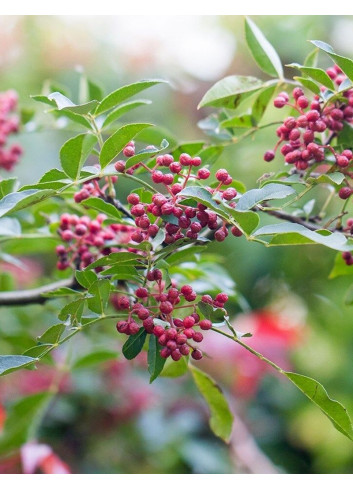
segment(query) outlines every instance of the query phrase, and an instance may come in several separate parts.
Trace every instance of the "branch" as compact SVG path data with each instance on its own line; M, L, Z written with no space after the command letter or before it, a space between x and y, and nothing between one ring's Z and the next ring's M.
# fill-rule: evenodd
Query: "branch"
M46 285L36 288L28 290L24 290L7 292L0 292L0 307L3 306L24 305L29 304L41 304L47 301L51 297L44 297L43 294L53 291L63 287L69 287L74 289L79 288L79 284L76 281L74 277L70 277L72 278L62 280Z

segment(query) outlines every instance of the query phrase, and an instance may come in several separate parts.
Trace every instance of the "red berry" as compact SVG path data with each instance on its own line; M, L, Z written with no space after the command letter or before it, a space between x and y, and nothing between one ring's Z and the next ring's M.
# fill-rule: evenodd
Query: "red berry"
M211 321L207 319L204 319L200 321L199 325L202 330L208 330L212 328L212 323Z
M190 155L186 153L182 153L179 158L180 164L184 166L188 166L192 164L192 159Z
M183 324L185 328L191 328L193 327L195 323L195 319L193 317L189 316L187 317L185 317L183 321Z
M229 201L236 197L237 193L237 191L233 188L229 188L225 190L222 195L222 198Z
M156 170L152 172L152 179L154 183L159 184L157 183L162 183L164 179L164 176L162 172L158 170Z
M339 197L344 200L348 198L349 198L352 193L352 190L348 187L344 187L339 190Z
M198 170L197 176L201 179L203 180L208 179L210 175L210 171L208 169L204 168Z
M285 106L286 104L286 99L283 97L282 97L279 96L274 99L274 106L277 108L281 108Z
M138 194L133 193L129 195L128 194L127 201L128 203L134 205L139 204L140 200L140 198Z
M202 359L202 355L203 356L201 351L197 349L193 350L193 351L191 355L194 360L198 360Z
M234 226L231 229L231 233L236 237L240 237L244 234L242 232L238 227Z
M270 162L271 161L275 158L275 154L273 150L268 150L270 151L266 151L266 153L264 155L264 159L266 162Z
M140 287L136 289L135 294L138 298L144 298L148 297L148 290L144 287Z
M165 314L170 314L173 310L173 305L168 301L166 301L161 303L159 308L162 313Z
M220 302L223 303L227 302L229 298L228 298L227 294L223 293L219 293L216 297L215 300Z
M221 169L216 172L216 175L215 175L218 181L223 182L227 180L229 176L228 171L224 169Z

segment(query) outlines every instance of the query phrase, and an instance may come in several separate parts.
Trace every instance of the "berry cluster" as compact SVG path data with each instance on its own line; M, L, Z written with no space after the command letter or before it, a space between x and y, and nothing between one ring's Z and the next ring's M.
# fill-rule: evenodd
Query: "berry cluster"
M19 128L19 118L11 113L16 109L18 98L16 92L11 90L0 93L0 167L10 172L18 161L22 153L22 149L20 145L14 144L8 148L5 148L8 136L12 133L16 133Z
M60 245L56 246L56 251L58 258L57 269L64 270L69 267L80 268L84 268L100 257L108 255L113 252L122 251L126 251L119 247L119 244L127 244L131 242L131 235L135 227L119 224L111 224L103 228L103 223L106 218L105 214L99 214L96 219L92 220L87 216L79 217L76 215L63 214L60 219L59 233L62 240L66 242L68 246ZM137 250L128 248L128 251L134 252Z
M154 334L158 339L158 343L163 347L160 351L160 355L164 358L170 357L176 362L183 356L191 355L193 359L198 360L202 359L202 352L190 342L199 343L203 341L203 334L193 328L197 327L205 331L212 328L212 322L207 319L201 319L197 312L197 294L190 285L185 285L179 288L175 282L168 288L163 280L161 270L157 269L147 271L145 287L138 287L135 291L135 297L131 300L125 295L116 295L111 299L116 310L125 310L129 313L127 320L120 320L116 325L118 332L128 335L134 335L138 333L141 327L138 321L142 322L142 326L148 334ZM201 301L210 304L214 307L223 308L229 297L224 293L219 293L214 300L210 295L203 295ZM189 311L189 315L182 317L175 317L184 311Z
M318 95L310 102L301 88L297 87L292 92L294 103L290 102L287 92L281 92L274 100L274 106L278 108L289 106L298 111L298 117L291 116L286 118L283 123L277 130L279 140L274 149L266 152L263 158L268 162L274 159L277 148L284 142L280 151L284 155L286 163L295 165L298 170L305 170L316 163L324 161L327 153L332 153L335 163L340 170L348 167L353 159L353 152L347 148L340 153L334 150L329 143L344 127L344 122L353 123L353 89L342 93L348 102L337 101L324 105L324 99ZM336 66L327 70L328 75L339 85L345 78L339 67ZM326 131L328 143L322 143L320 137ZM347 191L342 191L342 198L347 198Z
M79 203L91 197L100 197L105 199L106 191L109 188L110 182L113 184L117 182L117 176L113 176L109 177L105 177L105 184L100 188L99 182L99 178L93 178L90 182L84 183L82 189L75 193L74 197L75 203Z
M190 180L207 180L210 176L210 171L206 168L199 168L195 174L192 169L200 167L202 163L201 158L197 157L192 158L189 154L183 153L176 162L170 154L157 156L155 168L151 169L146 166L145 167L151 175L152 181L157 184L161 184L165 187L166 195L159 193L154 194L151 203L142 202L138 194L132 193L128 196L127 200L131 207L130 211L138 228L132 235L133 242L140 243L156 236L162 224L166 220L165 227L166 234L164 244L170 244L182 238L198 239L200 231L206 228L215 231L215 240L222 241L228 236L227 222L218 218L217 214L204 205L199 203L195 208L182 203L185 198L181 194ZM217 195L220 201L224 200L231 206L235 207L234 199L238 192L230 186L233 180L226 170L221 169L216 172L218 184L215 188L205 187L213 195ZM114 165L118 172L124 171L124 162L119 161ZM234 226L231 230L235 236L241 236L242 232ZM165 173L160 168L168 168L169 172ZM144 164L140 162L136 167Z

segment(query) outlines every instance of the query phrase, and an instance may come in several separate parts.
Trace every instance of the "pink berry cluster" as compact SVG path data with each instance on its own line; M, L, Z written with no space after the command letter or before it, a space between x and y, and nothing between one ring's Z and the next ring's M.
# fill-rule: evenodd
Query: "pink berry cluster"
M276 131L279 139L274 149L266 152L263 158L268 162L274 159L277 148L283 143L280 150L284 156L286 164L293 164L299 170L306 170L315 163L324 161L327 153L334 155L335 163L340 171L348 167L353 159L353 152L348 148L339 153L328 143L322 143L320 137L323 133L327 134L327 141L329 141L343 129L345 121L349 123L353 123L353 91L349 90L343 93L348 102L337 101L324 106L324 100L318 95L310 102L301 88L297 87L292 92L294 103L290 102L287 92L281 92L274 100L274 106L278 108L289 106L295 109L298 113L298 117L291 116L286 118L283 123ZM332 78L335 72L335 81L340 84L343 76L340 69L336 66L327 70Z
M166 232L164 243L169 244L173 243L179 239L186 237L192 239L197 239L201 231L207 228L215 231L215 239L222 242L228 234L227 222L218 218L217 214L204 205L199 203L196 208L181 203L185 198L181 194L190 180L207 180L210 176L210 171L206 168L199 168L195 174L192 169L200 167L202 163L201 158L182 153L177 161L169 154L158 156L156 160L156 166L152 169L146 167L151 176L153 182L164 186L166 194L158 193L154 194L151 203L142 202L138 194L132 193L126 198L131 207L130 211L138 228L132 235L132 240L138 243L155 237L163 224ZM233 200L237 196L237 191L231 187L232 179L228 172L224 169L220 169L215 174L218 184L215 188L205 187L212 194L218 194L220 201L224 200L231 206L235 207ZM230 231L236 236L241 236L241 231L234 226ZM117 170L122 172L120 160L115 166ZM168 168L167 173L162 171L162 168Z
M127 320L120 320L116 325L118 332L128 335L136 335L140 330L141 324L148 334L154 334L158 339L158 343L163 347L160 351L160 355L164 358L170 357L177 362L183 356L191 355L193 359L198 360L202 359L202 352L192 343L201 343L203 339L203 334L194 328L198 328L205 331L212 328L212 322L207 319L201 319L197 312L197 294L190 285L185 285L179 288L175 282L168 288L163 280L161 270L157 269L147 271L145 287L138 287L135 291L135 297L131 300L125 295L116 295L111 299L116 310L125 310L129 313ZM226 293L219 293L214 300L210 295L201 296L201 301L210 304L214 307L223 308L228 299ZM180 317L179 313L189 311L188 316Z
M58 257L57 268L62 271L69 267L80 268L84 268L100 257L108 255L113 252L124 251L126 249L119 248L119 244L127 244L131 242L131 235L135 227L119 224L111 224L105 227L103 225L106 216L100 213L96 218L91 220L88 216L84 216L80 217L76 215L63 214L60 219L60 223L58 232L61 238L67 245L57 245L56 252ZM128 248L128 251L134 252L137 250Z
M105 184L100 188L99 182L99 178L93 178L90 182L84 183L82 189L75 193L74 197L75 203L79 203L91 197L100 197L105 199L106 192L109 187L109 179L114 184L117 180L117 176L113 176L109 177L105 177Z
M17 116L13 114L17 107L18 97L16 92L10 90L5 92L0 93L0 167L7 171L11 171L16 163L18 163L19 159L23 152L21 146L17 144L14 144L7 148L5 148L9 134L18 132L19 126L19 120Z

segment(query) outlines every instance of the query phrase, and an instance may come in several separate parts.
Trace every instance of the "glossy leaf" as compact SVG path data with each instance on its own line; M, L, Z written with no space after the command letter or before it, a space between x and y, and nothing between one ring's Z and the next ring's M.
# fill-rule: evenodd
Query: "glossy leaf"
M6 195L10 193L15 192L18 184L18 182L17 178L10 178L8 179L2 179L0 182L0 198L2 198Z
M54 101L59 110L66 109L64 110L72 112L76 114L84 115L94 111L99 103L97 100L91 101L87 103L80 105L75 104L69 99L59 92L54 92L47 96L49 100Z
M34 189L30 189L19 192L16 192L8 194L0 200L0 217L4 216L9 214L23 209L33 205L44 200L55 193L55 190L49 189L44 189L40 190Z
M276 85L271 85L260 91L259 95L256 98L252 106L251 111L253 117L259 124L271 99L274 94L276 89Z
M275 77L283 78L283 68L279 56L273 47L265 37L261 31L250 18L245 18L245 36L248 46L255 61L262 70L269 75Z
M353 81L353 61L350 59L339 55L335 53L332 47L328 44L322 41L312 40L310 42L330 56L330 57L342 70L346 74L348 78Z
M137 334L130 336L123 346L122 352L125 357L130 360L136 357L141 351L144 345L146 339L147 333L144 328L140 328L139 332Z
M60 151L60 157L61 165L64 171L72 180L76 180L79 176L82 167L97 142L96 136L89 134L81 134L67 141L62 147Z
M126 144L130 141L139 133L144 129L152 126L152 124L144 123L139 123L135 124L129 124L124 126L120 128L109 137L105 142L102 147L100 155L100 159L101 167L104 168L116 158L124 148Z
M76 279L78 283L84 287L84 288L89 289L92 284L97 280L97 276L93 271L89 270L77 270L75 273Z
M240 211L244 211L248 210L252 208L257 204L266 200L281 199L285 198L296 193L296 191L291 186L273 183L272 183L265 186L260 189L253 189L247 192L241 196L237 204L236 210Z
M196 385L202 395L207 403L210 410L210 421L209 419L210 426L215 435L228 442L231 434L233 422L233 416L230 410L227 402L220 388L212 378L208 375L192 365L189 366L189 367Z
M309 230L305 227L299 224L291 223L280 223L282 224L277 224L265 226L257 230L253 235L256 237L260 236L273 235L273 238L270 240L269 245L295 245L316 244L320 244L332 249L340 251L348 251L353 250L353 244L350 245L347 239L340 233L330 233L329 231L325 231L321 234L317 232Z
M22 355L0 355L0 375L5 375L16 370L32 365L36 362L36 358L31 357Z
M148 370L150 374L150 383L152 383L160 374L163 369L166 359L160 356L160 352L162 348L159 344L156 336L152 334L149 337L148 360Z

